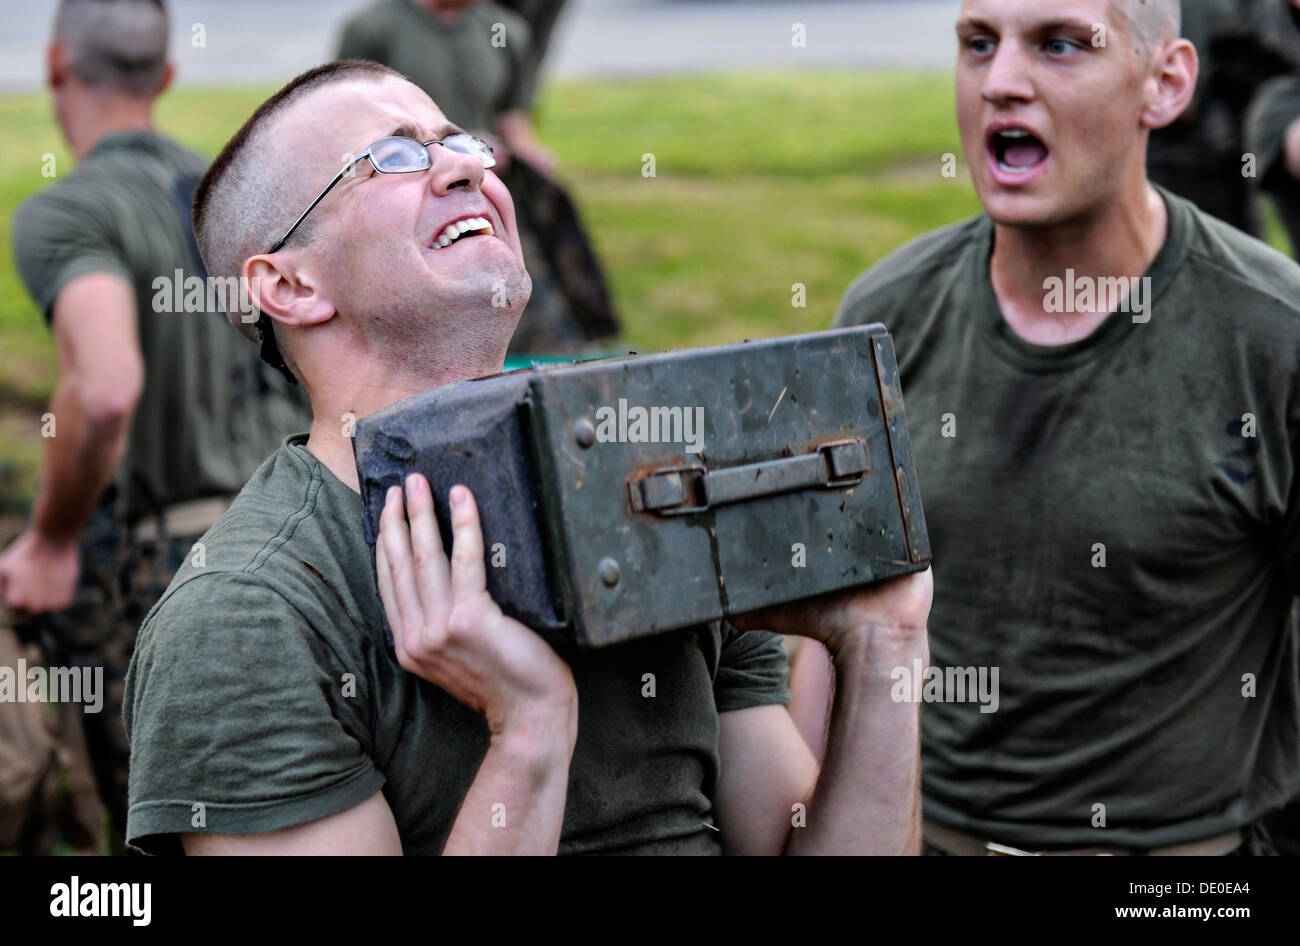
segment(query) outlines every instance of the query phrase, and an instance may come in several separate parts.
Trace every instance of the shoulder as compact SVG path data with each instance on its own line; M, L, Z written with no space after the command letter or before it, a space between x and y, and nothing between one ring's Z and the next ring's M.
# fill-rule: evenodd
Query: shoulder
M144 627L186 622L193 616L205 621L211 620L210 607L245 612L251 607L266 606L282 611L307 608L299 589L307 562L336 557L343 558L348 550L337 548L337 524L352 521L327 502L325 472L292 437L257 469L223 517L204 534L146 619Z
M509 41L516 41L523 45L532 43L532 32L528 21L518 13L496 3L484 2L477 5L471 9L471 15L481 24L490 29L498 23L503 24Z
M389 37L409 28L413 25L412 17L415 12L400 0L377 0L355 12L344 21L341 31L340 58L372 58L380 55Z
M1182 198L1172 197L1173 205L1191 217L1191 232L1188 261L1191 276L1207 283L1214 283L1219 294L1228 293L1239 303L1223 315L1271 313L1295 330L1300 332L1300 266L1291 258L1223 221L1203 212Z
M327 497L322 467L302 455L290 441L260 467L226 514L192 548L183 566L141 625L133 668L142 681L152 667L184 664L191 669L232 663L234 652L301 668L346 664L355 671L368 644L365 631L373 617L358 602L358 588L373 579L368 569L357 568L360 534L359 515L336 509ZM355 522L356 536L346 531Z
M949 269L986 234L991 225L987 216L981 214L967 220L932 231L910 241L888 255L856 279L845 293L835 320L837 326L852 325L877 320L868 316L867 305L869 299L874 310L882 306L888 308L894 301L904 299L914 304L919 290L936 285L935 274Z
M85 225L84 215L95 211L94 188L86 173L79 169L66 178L60 180L24 201L15 214L13 222L13 235L16 250L21 250L25 241L44 237L53 231L74 230Z

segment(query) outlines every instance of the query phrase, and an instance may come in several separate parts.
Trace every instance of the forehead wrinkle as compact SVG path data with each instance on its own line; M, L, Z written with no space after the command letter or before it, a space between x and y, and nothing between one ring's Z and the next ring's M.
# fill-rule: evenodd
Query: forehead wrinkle
M410 122L404 122L389 132L389 136L398 136L409 137L421 141L439 139L444 138L452 134L463 133L463 129L448 121L444 120L438 129L428 138L417 124Z

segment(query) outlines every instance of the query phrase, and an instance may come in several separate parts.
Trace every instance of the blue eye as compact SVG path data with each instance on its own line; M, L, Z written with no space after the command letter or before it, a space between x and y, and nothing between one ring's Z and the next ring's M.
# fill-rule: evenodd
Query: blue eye
M986 38L978 37L970 40L969 45L970 51L977 55L983 55L992 51L993 46L993 42Z
M1056 56L1067 56L1078 49L1077 45L1068 40L1062 39L1052 39L1047 42L1046 46L1049 53Z

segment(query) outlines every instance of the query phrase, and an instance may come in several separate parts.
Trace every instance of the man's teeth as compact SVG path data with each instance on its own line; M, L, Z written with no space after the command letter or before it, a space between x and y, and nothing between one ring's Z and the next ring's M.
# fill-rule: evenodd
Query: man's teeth
M437 237L434 242L434 248L441 248L445 247L467 232L478 232L482 235L490 236L494 234L494 229L488 219L481 217L475 217L457 221L448 225Z

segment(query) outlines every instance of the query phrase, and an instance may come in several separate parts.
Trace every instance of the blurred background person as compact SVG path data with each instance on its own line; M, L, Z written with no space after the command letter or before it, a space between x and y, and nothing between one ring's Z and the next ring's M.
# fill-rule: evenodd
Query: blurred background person
M1259 187L1271 198L1291 244L1292 253L1300 258L1300 70L1295 69L1290 73L1271 80L1260 89L1252 104L1246 120L1246 143L1248 151L1257 156ZM1266 825L1279 852L1285 855L1300 855L1300 799L1295 799L1287 806L1267 819ZM1289 16L1296 35L1300 37L1300 0L1288 0Z
M510 346L510 354L572 354L593 342L616 334L619 327L601 268L570 198L554 180L555 158L538 142L530 115L540 59L527 21L511 11L486 0L379 0L354 15L344 26L337 57L373 60L401 72L433 98L452 121L491 142L497 155L498 173L514 196L527 266L533 280L533 294Z
M535 85L540 71L541 63L545 58L557 21L568 0L500 0L501 6L511 10L520 15L527 23L532 35L532 47L528 65L528 81Z
M1290 240L1293 255L1300 255L1300 67L1293 63L1291 71L1264 84L1255 96L1246 119L1246 147L1248 152L1256 155L1259 187L1272 199L1280 220ZM1300 0L1287 0L1292 42L1300 42Z
M1151 134L1147 163L1149 179L1196 203L1201 209L1256 237L1264 237L1264 224L1257 204L1259 167L1253 177L1246 166L1246 115L1253 99L1268 81L1295 71L1300 61L1300 39L1291 23L1292 11L1290 0L1182 0L1183 34L1197 49L1200 70L1192 103L1174 123Z
M52 665L103 667L103 707L83 719L99 790L111 818L112 848L120 851L126 816L128 748L121 716L121 694L138 627L184 558L203 554L194 544L285 436L310 426L303 397L230 331L222 311L157 311L154 300L173 301L176 276L205 278L189 219L192 196L208 162L153 129L153 106L174 75L167 57L168 17L161 0L63 0L57 11L46 74L58 122L78 163L75 172L25 202L13 220L13 241L18 271L53 332L60 360L41 482L27 528L0 556L0 600L19 617L21 636L40 641Z

